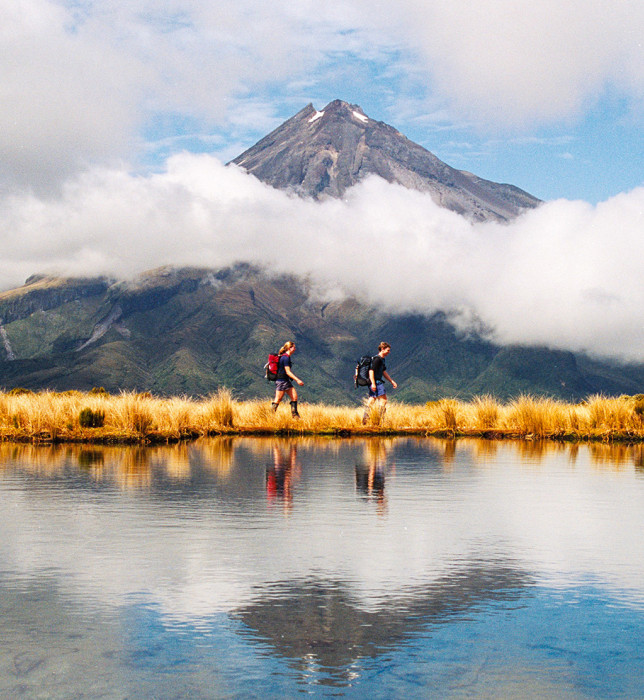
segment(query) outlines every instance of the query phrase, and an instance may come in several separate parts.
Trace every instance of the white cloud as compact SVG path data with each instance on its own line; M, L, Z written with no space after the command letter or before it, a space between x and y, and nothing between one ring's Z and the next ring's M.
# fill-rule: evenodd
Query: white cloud
M644 358L644 290L640 261L644 253L644 187L594 206L582 202L556 201L529 212L510 225L468 223L465 219L435 205L429 196L373 179L349 190L345 199L319 203L293 197L267 186L237 168L226 168L213 157L182 154L169 159L166 172L138 178L117 170L95 170L67 183L61 197L48 199L18 194L0 201L1 248L0 275L5 287L20 284L28 275L50 269L65 273L130 275L164 264L220 267L243 259L279 270L309 275L330 287L338 286L397 310L454 310L475 315L494 328L500 341L544 343L554 347L580 349L637 360Z
M0 0L0 159L3 163L0 187L31 187L41 190L59 185L70 173L78 172L88 165L132 158L139 135L144 128L152 129L155 115L164 115L163 119L195 118L209 125L222 121L228 113L238 121L237 101L259 86L308 73L322 59L323 47L334 46L333 37L346 27L317 19L315 29L301 11L244 0L234 3L178 0L159 9L158 4L142 0L102 2L98 5L50 0Z
M462 113L473 115L478 121L485 117L494 123L522 124L576 117L610 85L638 104L644 96L644 6L627 0L606 3L602 0L543 0L537 3L526 0L489 0L473 3L462 0L401 0L396 4L396 21L388 13L383 19L404 32L410 42L424 58L426 67L436 86ZM379 17L376 9L369 15Z
M359 0L270 4L247 0L232 3L219 0L178 0L160 5L149 0L107 0L97 3L62 0L0 0L0 158L3 163L0 186L52 187L87 165L134 159L141 134L154 131L154 115L198 120L200 131L229 119L240 121L239 101L258 104L264 122L274 118L261 102L274 86L295 86L355 60L384 60L389 70L433 86L452 105L451 118L489 119L491 124L549 121L576 116L609 85L635 104L644 98L644 6L627 0L578 0L531 2L527 0L488 0L472 4L463 0L397 0L379 5ZM429 95L425 112L444 109L435 92ZM389 104L405 97L392 93Z
M0 74L0 159L3 163L0 184L31 186L48 185L83 167L86 162L110 157L123 151L132 138L135 116L130 104L136 101L137 83L146 78L142 67L133 64L103 37L71 32L68 15L59 6L45 0L5 0L0 5Z

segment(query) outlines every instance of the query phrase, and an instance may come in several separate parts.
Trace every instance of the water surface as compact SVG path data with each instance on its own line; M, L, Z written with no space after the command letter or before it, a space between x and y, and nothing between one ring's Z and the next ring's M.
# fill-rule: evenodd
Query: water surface
M424 439L300 440L224 437L173 447L119 448L0 445L0 697L155 697L290 697L302 694L339 697L644 697L644 471L643 447Z

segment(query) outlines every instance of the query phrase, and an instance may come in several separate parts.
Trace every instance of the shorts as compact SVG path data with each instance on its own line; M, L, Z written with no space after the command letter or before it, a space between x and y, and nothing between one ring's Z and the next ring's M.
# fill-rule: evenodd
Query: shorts
M386 390L384 382L380 381L380 382L376 381L376 388L375 393L369 386L369 394L368 394L370 398L378 398L382 396L386 396Z
M283 391L285 392L294 387L293 386L292 381L289 379L284 380L277 380L275 385L277 391Z

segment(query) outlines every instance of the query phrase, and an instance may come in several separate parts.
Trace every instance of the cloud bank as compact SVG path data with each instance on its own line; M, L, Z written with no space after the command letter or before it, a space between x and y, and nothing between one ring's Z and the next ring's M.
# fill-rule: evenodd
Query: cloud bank
M11 195L0 201L0 229L4 232L0 276L6 287L17 285L32 273L46 271L78 275L131 275L165 264L221 267L244 259L277 271L308 275L329 293L352 293L396 311L451 310L463 324L473 317L491 327L498 341L535 343L640 361L644 360L644 286L640 262L644 254L644 187L593 206L583 202L555 201L528 212L510 225L472 223L434 204L429 196L372 178L349 190L345 199L311 202L268 187L245 172L206 155L180 154L169 159L164 173L138 177L116 169L94 170L67 182L60 197L43 198L32 194Z

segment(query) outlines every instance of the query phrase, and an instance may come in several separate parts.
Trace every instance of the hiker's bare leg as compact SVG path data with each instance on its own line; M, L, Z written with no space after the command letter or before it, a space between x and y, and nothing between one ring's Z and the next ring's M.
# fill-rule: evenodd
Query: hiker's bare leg
M276 390L274 401L272 403L272 409L276 412L283 397L285 393L284 391Z
M367 425L370 415L371 409L376 397L368 396L362 421L363 425Z

